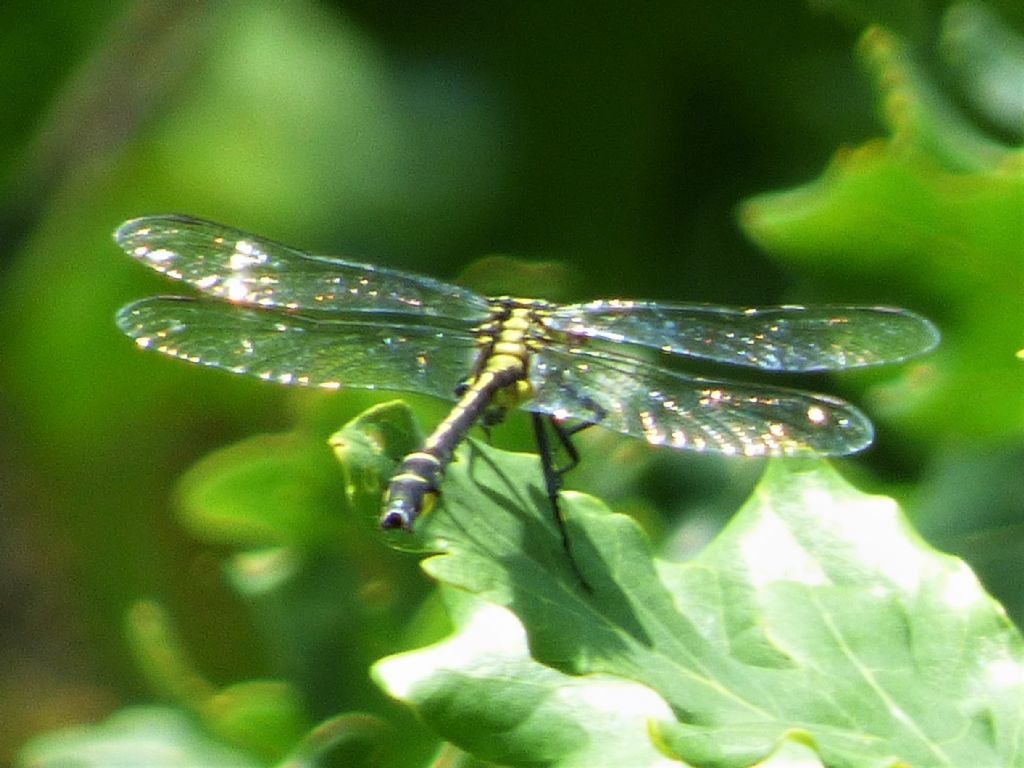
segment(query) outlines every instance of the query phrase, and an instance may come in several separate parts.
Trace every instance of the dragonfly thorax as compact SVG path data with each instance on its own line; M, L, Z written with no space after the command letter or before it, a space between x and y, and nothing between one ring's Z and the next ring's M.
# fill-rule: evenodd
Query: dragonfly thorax
M500 297L491 300L491 316L477 331L478 356L473 371L464 389L470 389L478 383L485 373L502 371L513 379L509 384L492 392L487 418L490 425L499 424L504 412L523 403L534 394L529 379L531 354L543 338L541 315L551 305L543 300Z

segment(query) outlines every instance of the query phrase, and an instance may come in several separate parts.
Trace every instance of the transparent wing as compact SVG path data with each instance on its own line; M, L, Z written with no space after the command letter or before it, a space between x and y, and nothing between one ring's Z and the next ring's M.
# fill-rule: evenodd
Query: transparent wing
M420 316L443 317L475 323L487 318L488 300L468 290L425 277L329 257L317 256L228 227L185 217L166 215L127 220L115 233L115 241L128 254L149 267L173 279L188 283L203 293L237 304L302 310L392 313L413 313Z
M525 405L527 409L566 418L595 421L599 426L644 439L651 444L730 455L763 456L788 455L846 455L867 447L873 439L873 428L867 418L851 405L834 397L757 384L751 385L688 376L637 360L580 354L572 350L548 348L539 350L532 362L530 378L537 394Z
M177 297L153 297L123 307L117 315L117 326L140 346L193 363L286 384L327 388L351 387L416 392L452 399L457 386L472 368L476 353L474 338L466 334L413 324L358 322L305 317L297 314L243 308L208 300Z
M897 362L933 349L939 341L938 331L927 319L903 309L875 307L784 306L746 309L697 304L665 304L619 300L603 300L554 308L544 322L555 330L575 336L617 344L631 344L667 353L768 370L800 372L852 368Z

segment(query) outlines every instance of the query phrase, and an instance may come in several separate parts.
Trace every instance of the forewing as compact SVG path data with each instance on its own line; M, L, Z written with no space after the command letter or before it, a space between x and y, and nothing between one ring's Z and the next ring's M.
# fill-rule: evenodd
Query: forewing
M938 331L928 320L907 310L883 307L784 306L746 309L697 304L666 304L617 300L604 300L555 308L545 321L552 328L579 338L657 349L661 352L768 370L800 372L852 368L898 362L933 349L939 341Z
M829 396L782 388L692 377L637 360L597 357L569 350L539 349L533 360L530 377L536 395L524 407L560 418L593 421L603 427L643 439L652 444L729 455L764 456L791 455L847 455L869 446L874 434L869 420L850 404Z
M390 313L405 313L475 322L486 319L489 305L485 298L465 289L425 277L339 259L311 255L296 249L225 226L180 216L151 216L127 221L115 232L115 240L124 251L147 266L175 280L183 281L205 294L237 304L297 310Z
M141 347L198 364L285 384L333 389L347 387L417 392L452 399L457 386L472 368L476 352L474 340L470 335L421 325L387 324L305 317L299 314L244 308L207 300L178 297L153 297L125 306L117 316L118 327Z

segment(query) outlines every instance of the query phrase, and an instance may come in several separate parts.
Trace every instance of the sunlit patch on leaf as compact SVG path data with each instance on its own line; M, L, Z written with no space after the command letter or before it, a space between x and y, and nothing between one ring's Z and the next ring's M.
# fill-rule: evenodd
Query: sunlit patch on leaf
M568 676L531 659L524 629L512 612L495 605L477 601L464 613L459 631L447 640L422 650L385 659L374 667L374 676L393 696L418 703L419 715L430 725L478 757L509 766L537 762L539 754L546 754L550 760L576 765L628 765L634 768L679 765L659 754L647 736L648 722L672 716L668 706L651 688L611 675Z
M985 4L978 2L964 2L953 5L945 15L942 36L942 53L961 86L961 91L975 109L989 121L1012 137L1024 141L1024 64L1024 37L1015 33Z
M19 764L36 768L60 768L73 765L82 768L108 768L112 766L161 766L167 768L189 768L200 765L210 768L259 768L263 762L239 750L232 749L206 735L195 721L181 711L158 707L140 707L119 711L99 725L56 731L34 739L24 746L19 755Z

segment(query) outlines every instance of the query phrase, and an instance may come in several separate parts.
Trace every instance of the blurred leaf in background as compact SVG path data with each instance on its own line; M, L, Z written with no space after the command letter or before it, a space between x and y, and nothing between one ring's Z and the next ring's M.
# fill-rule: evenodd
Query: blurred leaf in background
M567 265L569 298L620 296L739 304L809 302L902 304L937 319L947 341L936 355L900 369L820 383L863 403L880 428L875 450L843 467L873 489L899 496L930 538L967 556L1019 620L1024 393L1020 363L1024 250L1019 80L1024 13L1018 3L817 2L812 4L616 5L521 4L387 5L368 2L31 4L16 0L0 8L0 81L6 104L0 119L0 502L6 534L0 538L0 763L32 734L105 717L129 700L153 700L152 675L143 675L123 631L124 617L141 598L163 607L212 692L263 680L290 686L305 726L360 709L399 725L409 745L401 764L420 765L436 746L431 733L371 686L366 668L381 655L440 638L447 619L408 555L391 551L346 501L346 478L330 458L327 438L381 395L293 393L139 354L112 326L115 309L130 299L168 289L124 257L109 239L115 226L133 215L177 211L224 222L302 247L453 278L477 255L496 252ZM635 442L594 433L581 442L585 460L570 482L633 512L674 551L698 550L751 489L760 467L647 450ZM254 752L206 742L212 732L165 710L133 720L145 732L193 733L196 747L251 764ZM525 450L530 444L523 420L512 419L495 441ZM491 291L525 290L519 275L497 280L467 272ZM416 400L423 424L435 424L445 406ZM888 135L877 139L872 77ZM824 176L808 184L839 146ZM554 286L541 275L537 295Z

